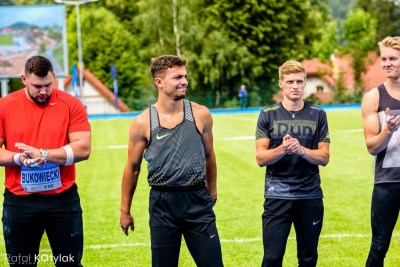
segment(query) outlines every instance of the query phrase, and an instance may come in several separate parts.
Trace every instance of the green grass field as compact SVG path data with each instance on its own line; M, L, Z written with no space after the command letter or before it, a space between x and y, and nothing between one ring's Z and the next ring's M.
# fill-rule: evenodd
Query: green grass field
M0 35L0 45L9 45L13 44L13 36L9 35Z
M120 191L121 177L127 154L126 147L129 127L131 119L91 120L93 135L91 158L87 161L78 163L78 183L84 214L85 248L82 265L92 267L151 266L151 257L148 221L148 193L146 165L145 160L136 193L134 198L132 212L135 218L135 232L126 237L122 232L119 225ZM328 166L320 168L325 207L325 217L319 245L319 267L355 267L364 265L370 245L370 202L373 184L372 168L373 158L366 150L362 131L361 112L357 109L327 111L331 138L331 157ZM215 208L225 267L237 267L260 266L263 253L261 227L261 216L263 209L264 175L265 169L257 166L255 159L255 143L253 138L258 114L240 114L224 115L214 115L214 143L218 168L218 202ZM391 246L387 255L385 267L400 266L400 229L398 225L394 232ZM297 266L295 235L293 229L287 244L284 266ZM184 267L196 266L184 244L182 247L179 266ZM0 266L6 266L4 241L0 241ZM40 253L51 255L48 243L44 236ZM47 262L43 262L38 266L53 266Z

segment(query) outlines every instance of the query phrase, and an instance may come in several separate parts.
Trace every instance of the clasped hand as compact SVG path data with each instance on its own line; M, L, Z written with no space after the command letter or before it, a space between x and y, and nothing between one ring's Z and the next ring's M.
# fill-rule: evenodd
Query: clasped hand
M42 157L41 153L40 153L39 149L29 146L23 143L15 143L15 147L23 151L21 156L24 158L22 162L24 166L28 167L29 168L37 168L42 166L46 163L46 159Z
M386 112L386 121L388 130L391 132L398 130L400 126L400 116L394 116L390 114L390 110L391 109L387 108L385 114Z
M284 151L288 154L301 154L301 146L298 140L298 139L292 137L288 134L286 134L283 138L283 143L282 143Z

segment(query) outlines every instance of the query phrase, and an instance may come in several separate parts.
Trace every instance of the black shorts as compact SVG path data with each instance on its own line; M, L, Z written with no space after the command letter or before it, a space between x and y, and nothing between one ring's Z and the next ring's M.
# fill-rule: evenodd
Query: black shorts
M83 234L82 211L76 185L61 193L53 195L45 195L33 194L26 196L19 196L12 193L6 189L4 194L3 213L2 219L3 225L3 232L6 249L6 258L11 266L21 266L34 265L40 262L58 266L81 266L81 261L83 250ZM43 253L39 254L40 242L44 232L45 230L52 249L50 255Z
M149 208L152 255L152 266L178 266L180 248L182 235L184 236L186 244L197 266L202 267L218 267L223 266L220 241L216 225L216 220L211 197L205 186L203 189L176 192L166 191L161 191L153 188L150 192Z

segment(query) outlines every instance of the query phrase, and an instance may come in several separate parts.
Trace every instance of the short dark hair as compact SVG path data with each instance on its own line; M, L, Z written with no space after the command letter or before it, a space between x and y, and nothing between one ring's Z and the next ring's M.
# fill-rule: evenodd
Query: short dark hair
M153 79L159 76L164 78L165 71L169 68L175 67L178 66L186 66L186 59L183 58L178 56L170 55L163 55L165 56L161 56L154 58L152 58L151 62L151 72Z
M26 61L25 66L25 75L29 75L33 73L34 74L40 77L45 77L47 76L49 71L53 73L53 66L49 59L45 57L37 55L38 56L33 56Z

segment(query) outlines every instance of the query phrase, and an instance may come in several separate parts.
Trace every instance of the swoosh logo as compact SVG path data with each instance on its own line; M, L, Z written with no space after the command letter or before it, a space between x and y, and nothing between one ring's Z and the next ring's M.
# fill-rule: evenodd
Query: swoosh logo
M52 106L58 103L56 102L52 103L50 103L50 106Z
M321 221L319 220L317 221L313 221L313 225L315 225L319 223Z
M160 140L172 134L173 133L169 133L159 136L157 133L156 138L158 140Z

